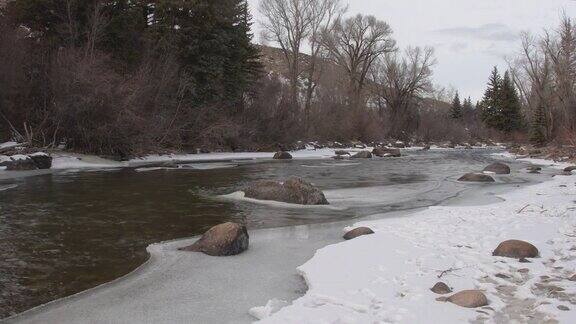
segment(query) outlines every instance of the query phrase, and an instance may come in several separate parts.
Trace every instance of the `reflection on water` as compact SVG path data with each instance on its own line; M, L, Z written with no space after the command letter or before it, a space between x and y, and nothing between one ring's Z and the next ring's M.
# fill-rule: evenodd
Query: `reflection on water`
M322 160L275 162L240 162L229 164L218 164L214 170L207 164L170 169L152 167L81 173L63 172L0 182L0 208L0 318L13 314L43 303L84 290L114 279L129 272L146 260L145 247L151 243L196 235L216 224L226 221L246 222L250 228L266 228L342 220L392 210L426 206L435 204L461 190L465 186L446 179L480 168L489 161L485 152L466 151L446 153L425 153L415 152L404 158L340 162ZM325 209L278 208L264 205L213 198L239 190L247 183L259 179L282 179L290 176L300 176L312 182L325 191L330 202L341 208Z

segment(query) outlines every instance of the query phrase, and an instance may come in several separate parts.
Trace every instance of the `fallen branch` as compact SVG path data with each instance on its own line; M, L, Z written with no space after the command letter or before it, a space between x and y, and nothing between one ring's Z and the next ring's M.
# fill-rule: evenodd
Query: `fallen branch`
M527 207L531 206L531 204L528 204L522 208L518 211L517 210L517 214L519 214L523 212Z

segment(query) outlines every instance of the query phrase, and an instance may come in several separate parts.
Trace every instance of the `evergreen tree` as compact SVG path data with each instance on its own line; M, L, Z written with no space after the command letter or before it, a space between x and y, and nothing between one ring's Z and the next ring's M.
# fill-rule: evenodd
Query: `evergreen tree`
M452 102L451 110L450 114L451 118L456 119L462 119L463 117L463 108L461 103L460 100L458 92L456 92L455 96Z
M481 101L479 107L481 110L481 119L486 126L492 128L498 128L500 124L499 122L501 115L501 97L500 97L502 86L502 80L497 68L498 67L494 67L489 80L487 88Z
M474 105L473 105L471 97L468 97L468 98L464 100L464 102L462 106L463 118L466 123L472 123L474 119Z
M245 0L221 0L217 1L207 0L184 1L176 0L163 0L156 3L152 33L157 40L162 44L163 50L177 53L186 73L192 78L194 91L195 103L200 104L223 102L238 104L251 83L257 78L260 69L258 49L251 43L252 35L250 31L250 17Z
M539 146L543 146L547 143L545 128L546 130L546 119L543 106L539 105L535 110L532 117L530 128L530 140L534 145Z
M506 72L502 81L502 86L500 95L501 109L497 128L502 131L509 133L509 132L516 131L522 128L522 117L520 101L516 89L510 76L509 72Z

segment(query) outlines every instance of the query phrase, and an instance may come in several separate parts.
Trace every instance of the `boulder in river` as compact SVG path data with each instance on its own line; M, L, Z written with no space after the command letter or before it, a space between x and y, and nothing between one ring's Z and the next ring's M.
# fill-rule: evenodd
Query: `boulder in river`
M352 156L351 158L358 159L368 159L372 158L372 153L368 151L361 151Z
M181 248L178 250L193 252L201 252L211 256L230 256L239 254L248 249L249 243L249 237L246 226L235 223L230 222L218 225L217 225L208 230L199 240L192 245L187 247Z
M493 163L486 167L483 171L486 172L490 172L501 175L502 174L510 174L511 170L509 166L503 163L497 162Z
M488 299L482 291L476 290L465 290L457 293L449 297L440 297L436 299L439 301L444 301L449 302L462 307L469 308L474 308L486 306L488 305Z
M484 182L486 183L491 182L495 182L494 178L490 176L485 174L473 173L468 173L458 179L458 181L467 182Z
M347 232L343 237L345 240L349 240L362 236L367 235L374 234L374 233L370 228L366 227L358 227L360 228L356 228Z
M523 258L535 258L539 256L539 251L535 246L530 243L524 241L518 240L510 240L500 243L499 246L493 251L493 256L507 257L520 259Z
M437 294L447 294L452 292L452 290L448 285L443 282L437 282L430 290L433 292Z
M401 153L400 149L396 148L386 148L378 147L373 149L372 154L377 156L380 157L400 157Z
M329 205L322 191L317 188L310 183L296 177L292 177L284 182L280 182L267 180L258 181L243 189L245 197L255 199L271 201L276 201L294 204L307 205Z
M288 160L292 159L292 155L289 153L285 151L281 151L274 154L273 159L278 160Z

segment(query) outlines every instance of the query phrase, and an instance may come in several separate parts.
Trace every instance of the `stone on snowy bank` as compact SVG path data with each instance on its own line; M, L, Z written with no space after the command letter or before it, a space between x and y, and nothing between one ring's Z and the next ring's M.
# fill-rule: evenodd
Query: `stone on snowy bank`
M351 157L351 158L358 159L368 159L372 158L372 153L368 151L361 151Z
M295 177L293 177L282 183L275 181L266 180L258 181L243 189L245 197L255 199L271 201L276 201L294 204L307 205L327 205L329 204L322 192L310 183Z
M486 183L491 182L495 182L494 178L488 175L484 174L472 173L468 173L458 179L458 181L465 182L482 182Z
M497 162L492 164L491 164L482 171L486 172L490 172L501 175L502 174L510 174L511 170L509 166L503 163Z
M452 292L452 290L448 285L443 282L437 282L430 290L433 292L437 294L447 294Z
M288 160L292 159L292 155L290 153L283 151L281 151L274 154L273 159L278 160Z
M52 157L45 153L35 153L28 156L31 158L38 169L50 169L52 165Z
M370 228L366 227L358 227L360 228L356 228L347 232L343 237L345 240L349 240L362 236L367 235L374 234L374 233Z
M178 250L193 252L201 252L211 256L230 256L239 254L247 250L249 245L249 236L245 226L230 222L218 225L217 225L208 230L199 240L192 245L187 247L181 248Z
M373 149L372 154L377 156L380 157L400 157L401 153L400 149L396 148L384 148L378 147Z
M539 252L537 248L533 245L527 242L519 240L510 240L500 243L499 245L493 253L493 256L507 257L520 259L525 258L535 258L539 256Z
M486 306L488 305L488 299L482 291L476 290L464 290L453 295L449 297L440 297L435 300L449 302L462 307L469 308L474 308Z
M351 155L350 152L343 150L336 150L335 153L337 156L350 155Z
M28 156L24 155L15 155L10 157L10 161L5 162L6 170L11 171L25 171L34 170L38 169L32 158Z

